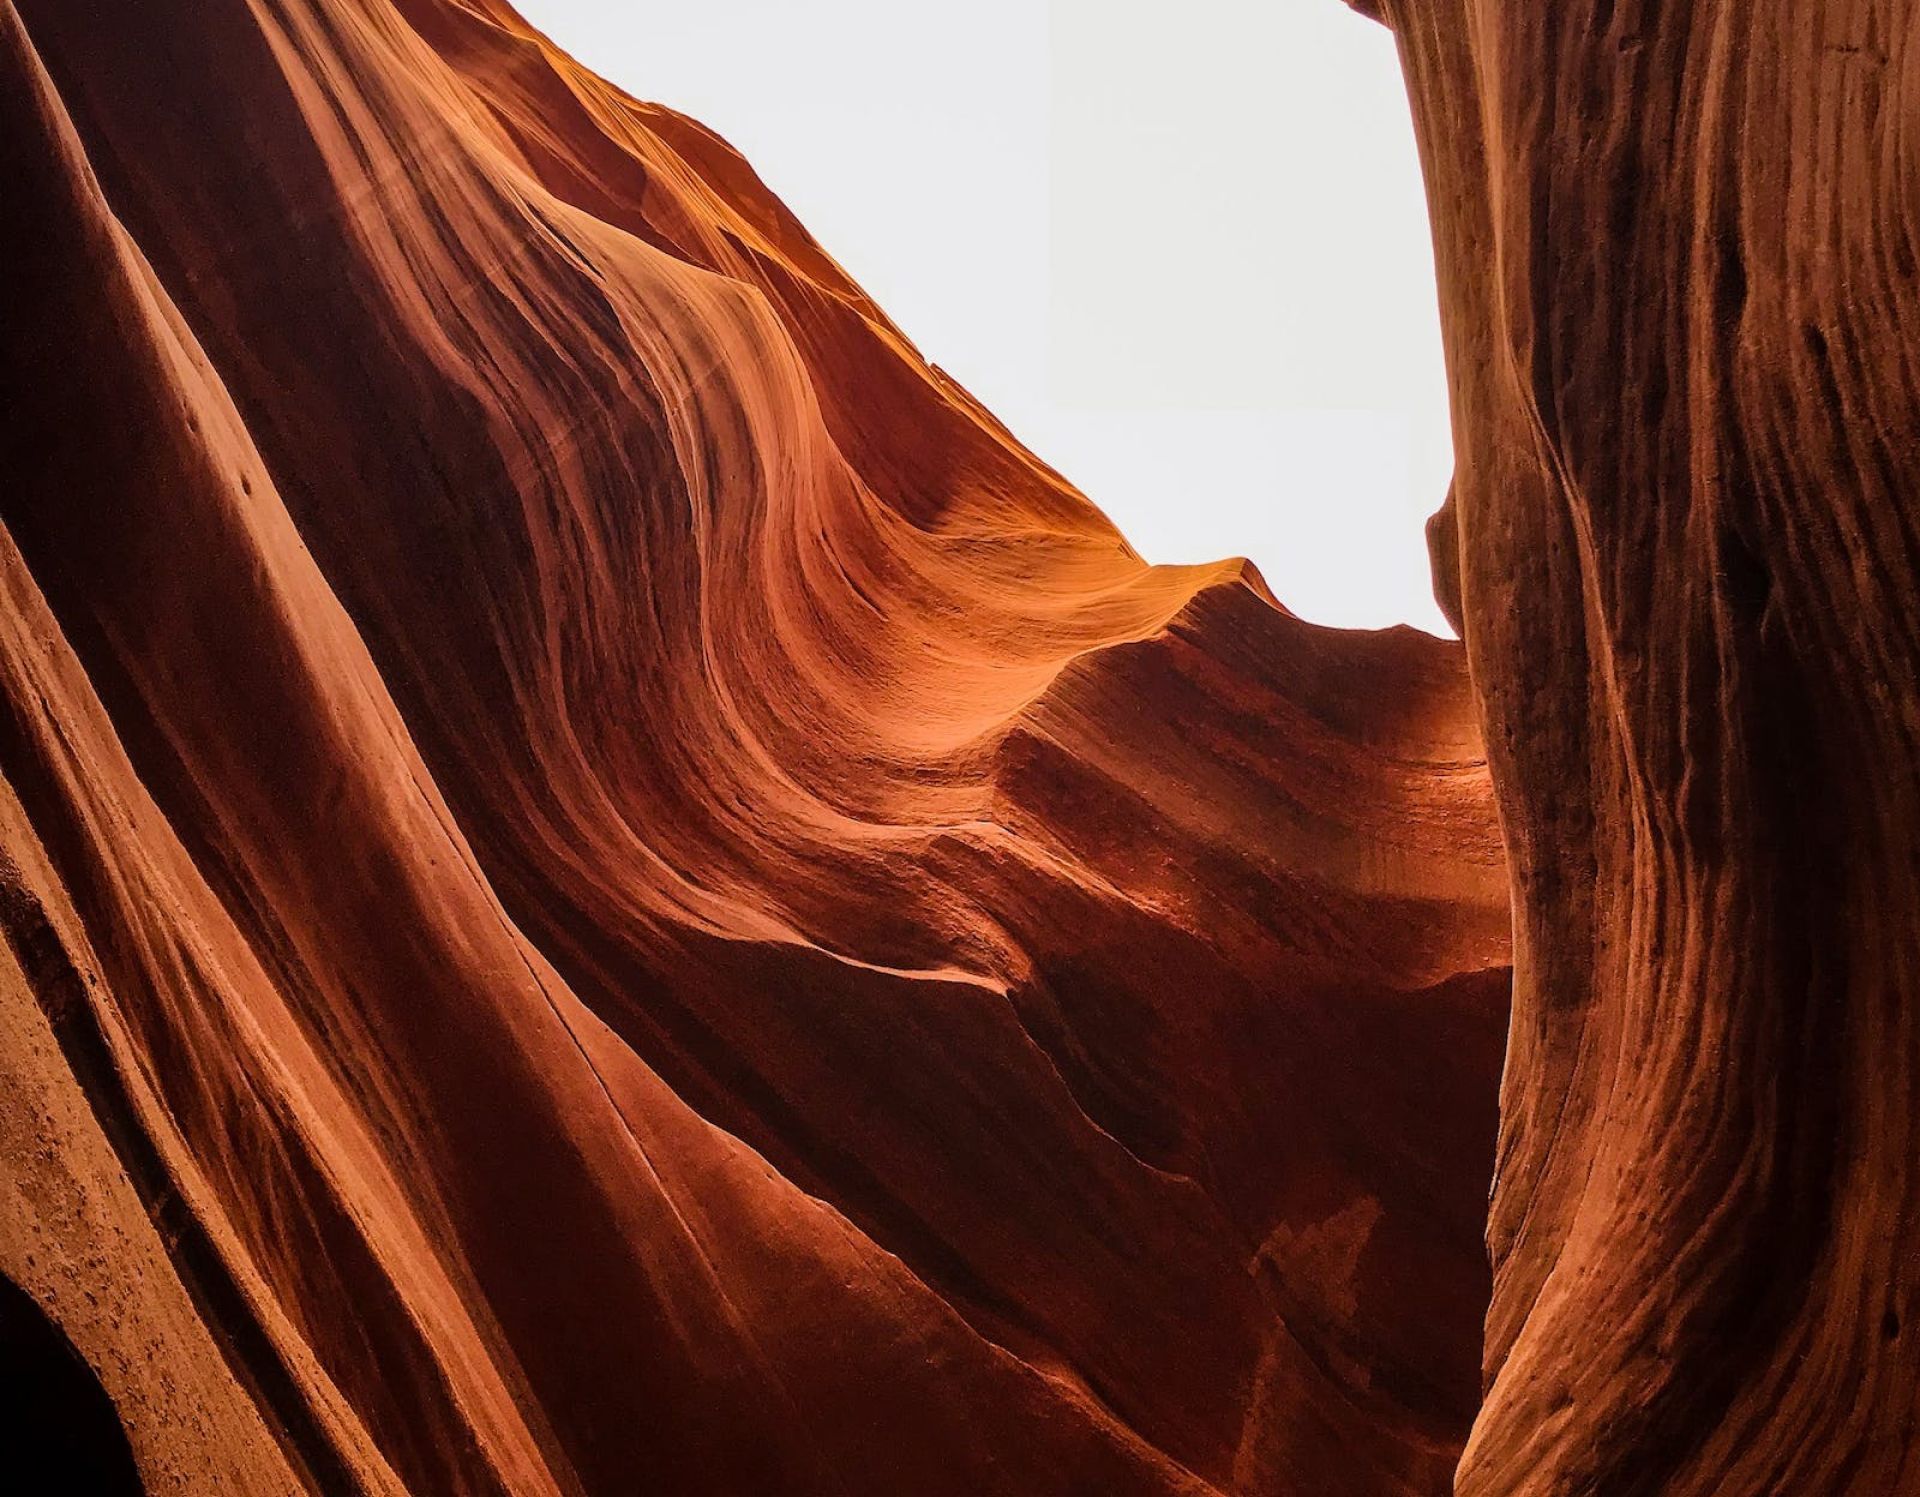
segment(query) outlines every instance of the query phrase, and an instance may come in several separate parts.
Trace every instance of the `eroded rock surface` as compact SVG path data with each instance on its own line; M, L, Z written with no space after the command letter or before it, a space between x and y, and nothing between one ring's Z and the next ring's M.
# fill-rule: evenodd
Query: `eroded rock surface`
M1459 1476L1465 1497L1587 1493L1719 1497L1920 1490L1916 1087L1920 970L1920 719L1913 337L1920 315L1916 262L1916 11L1910 3L1378 0L1408 73L1435 221L1458 453L1453 510L1435 530L1440 575L1454 578L1512 864L1516 909L1515 1012L1490 1233L1496 1276L1486 1353L1490 1387Z
M91 7L23 0L0 11L4 468L0 499L0 1026L0 1270L34 1296L96 1370L153 1490L578 1493L1441 1493L1475 1410L1487 1282L1481 1239L1507 993L1507 884L1462 652L1411 632L1342 635L1293 620L1247 567L1148 568L1093 508L916 353L720 141L689 120L620 95L483 0L165 0Z

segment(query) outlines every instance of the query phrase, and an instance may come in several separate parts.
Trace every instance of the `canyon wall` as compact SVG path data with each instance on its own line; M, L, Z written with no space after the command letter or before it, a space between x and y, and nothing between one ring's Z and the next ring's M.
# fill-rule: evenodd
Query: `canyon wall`
M1509 983L1507 879L1463 652L1410 631L1343 635L1293 619L1245 564L1149 568L1093 508L913 349L718 138L599 81L487 0L12 0L1 8L0 449L0 1271L34 1298L98 1374L151 1491L483 1493L1443 1493L1476 1409L1488 1283L1482 1240ZM1497 646L1477 556L1465 582L1479 662Z
M1920 391L1912 366L1920 138L1915 6L1878 0L1506 3L1501 0L1381 0L1364 8L1393 26L1407 72L1433 208L1458 454L1453 501L1432 536L1471 660L1515 885L1515 1003L1489 1239L1496 1273L1485 1355L1489 1389L1459 1474L1462 1497L1898 1493L1920 1489L1916 1088L1920 969L1920 719L1915 447Z

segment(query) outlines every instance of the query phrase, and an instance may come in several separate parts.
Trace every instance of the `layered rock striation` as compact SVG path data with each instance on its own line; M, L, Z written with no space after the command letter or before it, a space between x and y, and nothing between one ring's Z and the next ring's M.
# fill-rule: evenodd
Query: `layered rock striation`
M1507 881L1466 665L1458 646L1411 633L1339 634L1291 618L1245 564L1157 568L905 341L724 144L693 122L619 94L487 0L163 0L102 8L16 0L2 8L0 447L0 1262L93 1368L150 1490L472 1493L1428 1493L1445 1491L1476 1404L1487 1281L1481 1238L1509 984Z
M1458 1477L1462 1497L1590 1493L1709 1497L1901 1493L1920 1489L1916 1088L1920 983L1920 691L1912 329L1919 324L1914 7L1860 0L1518 5L1449 0L1376 0L1405 61L1433 208L1459 459L1452 505L1434 528L1437 574L1451 579L1483 718L1514 882L1515 1004L1490 1231L1496 1281L1486 1340L1487 1396Z

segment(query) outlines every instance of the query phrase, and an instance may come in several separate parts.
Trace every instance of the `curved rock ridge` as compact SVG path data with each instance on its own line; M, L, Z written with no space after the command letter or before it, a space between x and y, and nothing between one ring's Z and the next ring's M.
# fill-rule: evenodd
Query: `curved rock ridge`
M1246 565L1147 567L1096 510L918 355L722 142L686 118L630 99L561 55L500 4L415 0L164 0L91 8L13 0L0 9L6 284L0 556L0 1270L31 1293L96 1370L152 1491L495 1493L1441 1493L1474 1413L1487 1282L1481 1239L1508 994L1507 879L1462 651L1408 630L1347 635L1294 620Z
M1920 11L1875 0L1756 0L1748 4L1376 0L1400 40L1433 204L1458 453L1454 502L1433 529L1439 576L1451 577L1483 715L1515 886L1515 1002L1489 1238L1496 1270L1486 1349L1489 1390L1458 1476L1462 1497L1659 1494L1663 1497L1886 1497L1920 1490L1920 1216L1913 1207L1920 1147L1920 845L1920 615L1916 376Z

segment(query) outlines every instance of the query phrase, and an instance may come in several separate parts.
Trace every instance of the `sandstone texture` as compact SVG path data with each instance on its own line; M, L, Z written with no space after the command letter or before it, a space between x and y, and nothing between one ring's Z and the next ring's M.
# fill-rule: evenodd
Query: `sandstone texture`
M1471 661L1513 876L1516 985L1489 1238L1496 1279L1485 1350L1488 1391L1458 1477L1462 1496L1823 1497L1920 1491L1917 1172L1920 984L1920 690L1915 373L1919 14L1881 1L1381 0L1365 8L1394 27L1408 77L1434 216L1458 458L1453 501L1431 532Z
M1513 1491L1513 1461L1565 1466L1566 1389L1595 1404L1578 1460L1665 1439L1675 1474L1753 1458L1752 1416L1785 1398L1797 1444L1832 1420L1883 1430L1896 1382L1837 1383L1888 1358L1886 1279L1905 1092L1810 1109L1802 1081L1904 1056L1907 951L1875 916L1910 887L1903 704L1909 627L1860 542L1905 546L1892 505L1905 386L1855 336L1896 292L1905 238L1855 242L1851 193L1889 190L1901 136L1863 123L1898 75L1883 59L1806 54L1852 93L1705 68L1696 98L1670 49L1735 45L1709 26L1641 46L1514 24L1527 46L1604 48L1695 124L1685 155L1642 168L1644 196L1678 172L1717 216L1634 219L1626 271L1668 286L1633 316L1596 258L1605 212L1516 243L1483 205L1493 158L1530 204L1583 215L1648 121L1582 134L1516 95L1499 159L1449 130L1488 111L1460 25L1409 34L1442 201L1466 453L1458 502L1469 651L1407 631L1343 634L1293 619L1246 564L1157 568L906 341L720 139L587 73L493 0L6 0L0 33L0 1269L67 1337L111 1400L148 1491L249 1493L1418 1494L1446 1492L1478 1403L1489 1276L1482 1242L1509 1000L1509 884L1478 716L1492 724L1522 902L1522 1006L1495 1223L1494 1393L1467 1461L1473 1492ZM1697 1324L1671 1346L1637 1330L1666 1283L1698 1286ZM1745 168L1724 147L1731 114L1764 110L1779 157ZM1690 1348L1744 1337L1739 1379L1701 1373ZM1739 246L1757 303L1707 297ZM1796 178L1788 146L1832 154L1835 174ZM1778 1255L1760 1278L1735 1245L1764 1230ZM1726 499L1687 511L1686 474L1724 483ZM1806 485L1844 461L1858 503Z

